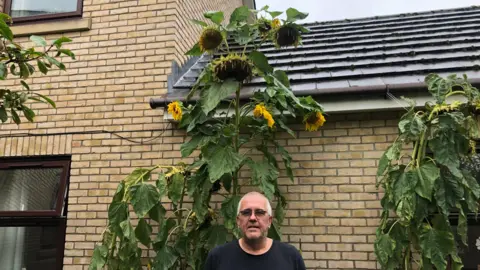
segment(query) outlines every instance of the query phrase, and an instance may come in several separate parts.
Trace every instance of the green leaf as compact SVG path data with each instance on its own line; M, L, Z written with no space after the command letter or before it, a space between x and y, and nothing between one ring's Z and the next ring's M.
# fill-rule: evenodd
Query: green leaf
M273 76L281 82L284 86L289 87L290 87L290 84L289 79L285 71L281 70L275 70L273 74Z
M457 232L461 239L464 245L467 246L467 219L463 209L459 202L458 204L457 202L457 208L459 211L458 221L457 228Z
M196 43L190 50L185 53L185 55L196 56L201 56L203 53L198 43Z
M51 56L45 55L45 57L49 62L51 64L56 66L62 70L66 71L65 70L65 67L63 63L59 62L59 61L52 57Z
M272 18L273 19L277 17L283 13L284 12L276 11L272 11L268 12Z
M294 179L293 172L291 168L291 163L292 159L288 151L282 146L276 142L274 144L276 145L277 149L280 153L285 166L286 171L287 175L291 180L293 183Z
M450 90L451 92L452 83L436 74L430 74L425 77L425 81L428 86L428 90L435 98L437 102L437 104L441 104L445 101L446 95Z
M395 248L396 248L396 243L395 239L394 239L387 234L382 234L375 239L374 247L375 253L381 265L386 265L391 257L393 256Z
M214 225L209 228L208 236L209 234L208 239L205 245L207 249L211 249L217 246L225 243L227 239L226 237L228 232L226 228L222 225Z
M142 183L131 187L129 191L132 197L131 199L131 203L136 214L141 218L145 216L155 205L160 200L160 196L156 188L152 185Z
M437 202L437 204L440 208L445 216L448 216L451 208L455 207L456 201L462 199L464 196L464 191L459 184L455 177L448 173L443 170L440 174L440 178L436 182L434 196Z
M272 165L265 159L259 162L251 160L250 159L247 163L252 170L252 179L255 184L259 184L261 189L269 200L272 200L275 192L275 187L274 183L278 177L279 173L276 168Z
M22 85L25 89L30 90L30 88L26 82L22 80L20 81Z
M232 12L232 13L230 17L230 23L237 22L244 22L248 19L249 13L249 8L246 6L242 6L237 8Z
M164 218L166 213L166 209L159 203L161 202L157 202L157 204L153 207L150 210L148 214L151 219L159 223L161 223L162 222Z
M3 63L0 63L0 80L4 80L7 74L7 68L5 64L6 63L1 62Z
M465 170L462 170L462 171L464 178L463 184L470 189L473 194L477 199L480 198L480 185L476 178L472 176L470 172Z
M429 141L429 145L434 154L436 162L445 166L449 169L451 173L457 177L462 177L460 170L459 172L460 161L456 149L455 134L452 130L438 132L438 135Z
M224 15L222 11L209 11L205 13L204 12L204 17L209 19L213 22L218 25L224 20Z
M6 122L8 120L8 116L6 110L4 106L0 106L0 119L2 122Z
M202 141L203 139L203 135L199 134L193 136L189 141L182 144L180 148L180 150L183 158L184 157L188 157L198 146Z
M273 71L273 69L268 62L268 60L266 56L262 53L258 51L254 51L250 53L249 57L257 68L261 71L266 74L272 73Z
M205 22L194 19L191 19L190 21L195 24L199 25L203 27L207 27L208 26L206 22L205 24Z
M418 195L422 196L422 197L431 201L431 197L435 181L439 178L440 174L440 169L436 167L434 163L430 161L424 163L417 169L418 175L418 180L419 180L415 189Z
M123 236L128 239L132 242L135 242L135 239L134 230L129 220L127 219L120 223L120 227L123 233Z
M152 232L152 227L144 220L146 219L141 218L138 223L137 227L135 229L135 235L138 240L144 245L147 247L150 247L150 243L151 241L150 236Z
M110 205L108 211L108 215L109 223L114 225L118 225L123 221L127 219L128 211L128 206L126 202L117 202L113 201Z
M10 41L13 41L13 33L10 28L5 22L6 21L0 20L0 35L4 37L6 39Z
M161 249L157 251L157 254L154 260L154 269L157 270L170 270L174 265L178 257L175 253L173 248L169 246L165 245Z
M209 144L202 149L202 153L204 156L204 160L208 163L209 167L209 179L212 183L221 178L224 174L231 173L238 169L243 160L241 155L240 155L234 151L233 147L229 146L222 146L218 144Z
M411 140L417 140L422 131L425 130L426 127L424 123L420 117L416 115L411 119L404 119L400 121L398 125L401 132L406 134L404 135L408 136Z
M23 105L21 107L25 117L26 117L28 121L33 122L34 122L34 119L35 115L34 111L27 107Z
M59 49L58 52L58 56L60 56L60 52L61 53L65 55L69 56L74 60L76 60L75 55L71 50L65 49Z
M437 230L433 228L428 225L424 225L421 232L420 237L420 241L419 243L425 257L431 260L432 264L436 267L437 270L445 270L447 265L446 256L450 253L454 251L455 247L453 234L449 233L451 232Z
M232 230L236 225L237 208L240 201L241 197L240 197L236 195L227 198L222 202L221 207L221 213L224 219L224 225L227 229Z
M47 43L46 40L42 37L34 35L31 35L30 38L30 40L34 42L36 45L45 47L46 45L47 47Z
M56 108L56 106L55 102L48 97L34 92L32 93L38 96L43 99L54 108Z
M194 199L193 210L196 214L196 217L199 223L203 223L204 222L206 217L209 213L209 209L210 188L211 190L213 184L207 179L207 175L205 175L203 179L202 178L199 184L199 185L195 190L193 196Z
M300 12L296 9L292 8L288 8L286 11L287 17L287 21L289 22L293 22L298 20L302 20L306 18L308 15L308 13L304 13Z
M149 169L141 168L137 168L129 174L124 180L126 185L128 186L141 182L145 181L149 181L150 177L150 171Z
M59 38L52 43L58 48L60 48L63 44L64 43L73 41L70 38L66 37L61 37Z
M416 186L418 182L418 175L416 171L416 170L406 172L402 173L398 179L394 184L393 189L395 200L398 201L403 197L410 196L412 196Z
M174 174L171 178L171 181L168 188L168 196L173 203L176 204L178 203L183 195L182 192L184 185L184 175L177 173L178 174Z
M13 109L15 108L11 108L11 115L13 120L16 124L20 124L21 122L21 120L19 116L15 110Z
M220 101L226 98L236 92L240 85L238 81L232 79L228 79L220 83L213 83L207 88L202 90L201 99L202 108L204 113L207 114L211 111L216 108Z
M159 173L158 178L156 182L156 186L157 186L159 192L160 198L167 194L167 181L164 173Z
M91 270L102 270L105 265L107 261L106 259L108 255L108 247L101 245L96 245L94 249L91 261L88 269Z
M48 72L48 70L46 66L43 61L42 62L39 58L37 61L37 66L38 66L40 71L44 74L47 74Z

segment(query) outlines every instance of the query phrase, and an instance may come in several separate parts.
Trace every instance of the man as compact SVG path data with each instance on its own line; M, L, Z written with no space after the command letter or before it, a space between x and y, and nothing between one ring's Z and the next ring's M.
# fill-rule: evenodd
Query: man
M243 196L238 206L236 222L242 233L242 238L216 247L210 251L206 261L205 270L306 270L302 257L297 249L291 245L277 241L267 237L268 230L272 223L272 209L270 203L266 197L257 192L250 192Z

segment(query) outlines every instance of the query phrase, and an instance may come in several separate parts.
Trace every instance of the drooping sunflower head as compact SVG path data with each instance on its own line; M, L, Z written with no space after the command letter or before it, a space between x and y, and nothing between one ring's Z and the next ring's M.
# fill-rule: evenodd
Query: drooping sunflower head
M265 35L267 33L272 29L271 21L267 19L263 18L260 18L258 21L258 28L261 34Z
M199 39L198 43L202 52L211 52L220 46L223 41L223 36L222 34L217 28L213 27L206 27L202 32Z
M322 113L318 111L314 112L313 112L306 115L304 119L305 126L307 131L317 131L319 127L323 126L326 120Z
M230 78L242 82L251 77L253 71L252 64L246 56L242 56L235 54L230 54L225 57L222 57L213 61L211 68L215 77L220 81L223 81Z
M272 115L271 114L267 109L263 103L261 103L256 105L254 110L253 113L254 117L258 118L263 117L266 121L267 119L267 126L271 128L274 126L275 122Z
M174 120L178 121L182 119L182 109L181 104L179 101L175 101L168 104L168 113L172 114Z
M276 31L274 37L274 41L277 47L282 47L293 46L297 47L301 39L301 35L298 29L292 24L285 24L287 25L280 26Z

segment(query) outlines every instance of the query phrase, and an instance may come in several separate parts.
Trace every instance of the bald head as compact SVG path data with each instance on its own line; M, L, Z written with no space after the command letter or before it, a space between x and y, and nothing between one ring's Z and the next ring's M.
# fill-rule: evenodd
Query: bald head
M262 198L265 202L265 204L266 210L269 216L272 216L272 208L268 199L262 194L258 192L254 191L250 192L249 192L244 195L239 202L237 209L237 216L240 212L241 206L244 201L249 199L250 198Z

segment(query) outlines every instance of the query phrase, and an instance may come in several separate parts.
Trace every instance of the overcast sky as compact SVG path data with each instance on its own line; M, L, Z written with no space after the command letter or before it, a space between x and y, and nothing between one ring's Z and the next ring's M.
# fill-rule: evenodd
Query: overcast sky
M480 5L480 0L255 0L257 9L259 9L268 4L271 11L284 11L290 7L296 8L300 11L309 13L309 15L303 22L337 20L376 16L420 11L426 11L440 9L446 9L460 7L466 7L474 5ZM285 19L284 14L280 18Z

